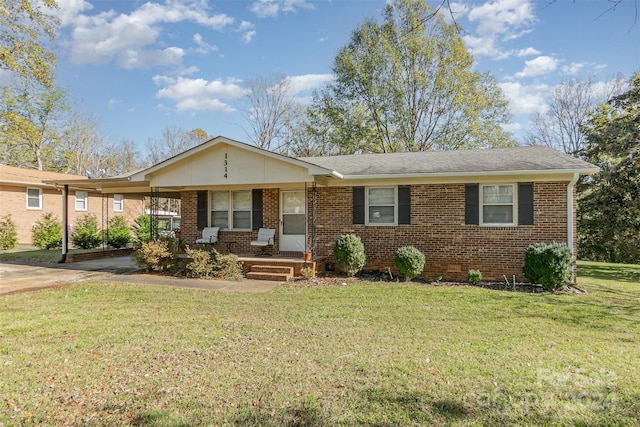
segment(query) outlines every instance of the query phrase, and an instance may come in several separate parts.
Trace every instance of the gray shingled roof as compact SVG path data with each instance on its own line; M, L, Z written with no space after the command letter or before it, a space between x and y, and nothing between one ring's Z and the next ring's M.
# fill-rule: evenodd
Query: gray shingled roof
M547 147L528 146L522 147L491 149L416 152L348 155L298 158L301 160L328 169L333 170L345 176L395 175L418 174L450 175L476 173L480 174L518 172L571 172L592 173L598 170L594 165Z

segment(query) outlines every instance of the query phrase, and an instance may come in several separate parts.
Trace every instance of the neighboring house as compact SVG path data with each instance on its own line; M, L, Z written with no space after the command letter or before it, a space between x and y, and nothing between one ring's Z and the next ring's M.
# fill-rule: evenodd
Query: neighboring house
M0 218L10 213L12 220L16 226L18 243L31 243L33 226L48 212L53 213L58 219L62 220L62 204L61 191L54 184L45 182L61 180L75 180L87 182L87 178L82 176L0 165ZM81 188L71 188L69 192L69 211L68 224L72 227L78 217L90 213L96 215L99 224L115 215L124 215L130 224L134 218L143 214L143 196L119 193L103 194L93 188L85 186ZM102 228L106 228L106 224L102 224Z
M575 255L575 184L580 174L597 172L596 166L546 147L521 147L517 148L352 155L294 159L222 137L217 137L147 169L123 177L89 183L107 192L116 190L124 193L146 191L158 194L173 194L181 199L182 237L187 243L195 241L204 226L220 226L220 241L233 242L232 250L240 254L253 252L250 242L256 238L258 228L276 228L274 252L298 257L305 249L313 250L315 260L331 261L334 242L343 234L352 233L361 237L366 247L367 269L394 269L394 255L399 246L414 245L426 255L425 276L465 279L469 269L480 269L485 278L522 277L525 249L535 242L567 242Z

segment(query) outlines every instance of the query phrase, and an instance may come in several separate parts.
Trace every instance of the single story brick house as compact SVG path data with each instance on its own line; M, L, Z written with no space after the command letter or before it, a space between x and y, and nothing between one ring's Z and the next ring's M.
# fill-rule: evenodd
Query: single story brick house
M122 177L91 183L105 192L148 192L152 194L173 194L182 200L182 237L187 243L196 241L205 226L220 226L220 241L230 243L233 253L254 253L250 244L261 227L276 229L273 253L300 257L303 251L311 249L315 260L331 261L333 244L340 235L351 233L360 236L366 246L367 269L394 269L394 253L400 247L413 244L426 255L425 276L465 279L469 269L480 269L485 278L522 277L525 249L535 242L567 242L575 255L575 183L580 175L595 173L598 169L593 165L546 147L525 147L494 149L351 155L307 158L292 158L223 137L216 137L200 145L144 170Z
M62 208L61 189L56 187L51 181L64 180L72 180L86 182L87 178L83 176L15 167L0 164L0 218L11 213L11 218L16 226L17 237L19 243L32 243L32 230L37 221L41 219L45 213L51 212L60 219ZM68 224L73 226L77 218L86 214L93 214L98 218L99 225L102 219L106 219L116 215L123 215L131 224L134 218L143 214L143 197L139 195L126 194L105 194L83 187L70 190L73 201L68 217Z

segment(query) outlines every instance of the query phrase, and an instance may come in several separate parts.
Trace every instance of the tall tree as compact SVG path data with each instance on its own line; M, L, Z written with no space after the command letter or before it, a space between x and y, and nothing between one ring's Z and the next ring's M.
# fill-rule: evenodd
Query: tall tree
M332 67L336 78L318 98L313 107L325 115L335 129L349 129L345 132L335 131L336 137L347 134L366 135L373 132L373 137L365 147L349 147L349 139L335 141L345 151L362 151L383 152L515 145L514 141L501 127L508 119L507 104L492 76L472 71L473 60L458 34L456 25L448 25L440 14L433 15L423 0L393 0L385 9L383 23L369 19L353 32L350 43L339 51Z
M197 128L188 131L178 126L167 126L162 132L161 138L150 138L147 142L147 165L156 164L206 141L209 137L204 130Z
M545 99L547 109L545 113L534 113L531 117L531 127L525 137L525 142L529 145L544 145L555 148L573 156L580 156L586 144L586 136L582 131L595 107L599 104L605 102L613 96L620 93L624 84L623 79L618 77L603 85L596 82L592 79L571 79L563 82L553 88Z
M272 76L249 80L244 84L247 89L245 97L246 107L241 110L250 128L244 130L253 144L261 148L274 151L280 151L284 150L282 139L286 130L287 116L294 106L294 102L290 92L290 83L287 78L280 76Z
M48 87L52 87L54 76L53 69L56 57L47 45L55 36L59 21L53 14L57 6L56 0L3 0L0 4L0 68L14 72L24 80L28 81L33 80Z
M60 141L61 116L68 108L64 91L55 87L49 87L37 84L24 84L20 90L16 91L7 87L3 88L3 96L0 113L0 121L3 127L0 132L0 144L10 155L7 163L19 166L33 167L42 170L55 168L54 163L56 156L56 151Z
M579 186L578 222L579 256L584 259L614 262L635 263L640 262L640 175L640 72L636 72L630 80L630 89L624 93L613 98L608 103L598 106L583 129L587 140L585 159L601 168L600 172L584 180Z

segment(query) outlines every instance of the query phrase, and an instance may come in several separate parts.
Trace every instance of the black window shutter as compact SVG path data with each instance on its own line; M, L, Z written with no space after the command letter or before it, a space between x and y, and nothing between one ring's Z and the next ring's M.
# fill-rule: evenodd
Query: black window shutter
M353 187L353 224L365 224L365 187Z
M465 184L465 224L478 225L479 223L479 184Z
M407 185L402 186L398 186L398 224L411 224L411 186Z
M534 208L533 204L534 194L534 183L518 183L518 225L534 225Z
M208 191L204 190L205 191L197 191L197 229L204 229L207 225L207 205Z
M255 230L262 228L263 224L263 193L262 189L252 189L252 228Z

